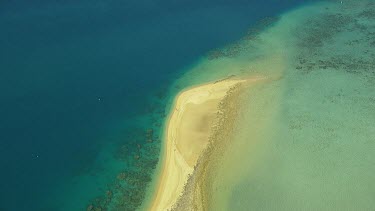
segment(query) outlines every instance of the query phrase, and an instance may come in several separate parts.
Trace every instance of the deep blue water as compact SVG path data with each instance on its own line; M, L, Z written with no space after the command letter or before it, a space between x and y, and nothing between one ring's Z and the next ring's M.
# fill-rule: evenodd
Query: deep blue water
M257 21L267 16L273 16L302 2L296 0L232 1L228 0L184 1L161 0L155 1L121 1L117 0L103 1L92 0L48 1L44 0L32 1L21 0L15 1L0 1L0 191L0 210L46 210L46 204L60 206L61 201L69 202L69 197L55 201L50 195L60 191L60 188L74 177L95 171L93 166L105 146L127 140L123 131L132 131L131 119L140 115L147 115L150 111L150 104L158 92L163 92L184 68L211 49L219 47L238 39ZM89 202L74 199L85 205ZM87 184L95 188L96 184ZM85 189L78 192L85 194Z

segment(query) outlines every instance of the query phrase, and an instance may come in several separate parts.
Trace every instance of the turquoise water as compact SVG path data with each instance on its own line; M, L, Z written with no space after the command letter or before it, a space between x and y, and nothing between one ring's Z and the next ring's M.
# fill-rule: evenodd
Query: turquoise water
M276 22L257 33L249 34L238 42L216 52L217 57L203 59L188 72L181 81L192 81L197 84L235 74L239 79L260 76L268 79L246 87L241 94L237 109L240 114L234 122L235 126L227 142L217 141L207 153L208 160L203 160L191 180L196 192L190 190L189 185L179 203L183 207L193 202L203 204L210 210L350 210L372 211L375 206L374 166L375 140L375 89L374 85L375 77L375 39L375 2L368 0L327 1L306 5L284 13ZM214 136L221 135L220 130Z
M165 114L164 110L170 96L165 96L170 85L191 64L211 49L220 47L243 36L247 29L266 16L272 16L297 4L301 1L266 1L261 3L254 1L185 1L176 3L171 1L85 1L48 1L38 0L31 3L27 1L1 1L0 6L0 97L0 150L1 182L0 210L85 210L89 204L114 209L117 205L121 209L133 209L139 204L158 160L160 144L160 130ZM119 201L118 198L125 198L129 201ZM124 172L128 180L123 179ZM147 133L152 128L153 134Z

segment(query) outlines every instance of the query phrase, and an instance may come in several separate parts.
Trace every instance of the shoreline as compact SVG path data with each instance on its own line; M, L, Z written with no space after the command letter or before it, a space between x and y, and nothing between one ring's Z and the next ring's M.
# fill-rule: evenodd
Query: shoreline
M165 125L161 160L160 169L157 174L153 193L147 206L147 210L172 210L179 198L183 194L184 188L190 176L194 173L194 169L201 155L209 144L210 136L212 135L213 129L219 123L217 117L220 112L219 105L226 96L229 90L237 85L258 80L262 78L242 79L236 79L229 78L193 87L181 91L175 98L169 114L167 123Z

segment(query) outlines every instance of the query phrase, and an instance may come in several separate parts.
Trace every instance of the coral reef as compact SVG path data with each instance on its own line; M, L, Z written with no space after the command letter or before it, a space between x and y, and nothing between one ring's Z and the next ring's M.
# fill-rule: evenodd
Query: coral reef
M260 32L261 32L270 27L279 20L279 17L265 17L259 21L247 31L244 37L238 42L232 44L222 49L215 49L209 52L207 56L208 59L211 60L227 57L228 58L232 58L236 56L244 50L245 50L249 47L242 41L247 41L247 45L251 41L258 41Z

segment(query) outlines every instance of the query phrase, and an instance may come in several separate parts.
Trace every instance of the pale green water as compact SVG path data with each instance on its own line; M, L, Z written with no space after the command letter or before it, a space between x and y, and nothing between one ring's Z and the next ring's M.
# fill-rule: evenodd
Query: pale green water
M213 210L375 210L375 48L375 4L369 1L332 1L307 6L285 14L265 31L238 43L230 55L211 60L203 59L177 83L185 85L216 80L233 74L243 78L256 75L266 76L275 80L250 87L243 95L242 115L238 121L234 136L221 164L212 174L209 180L212 184L212 203L208 206Z

